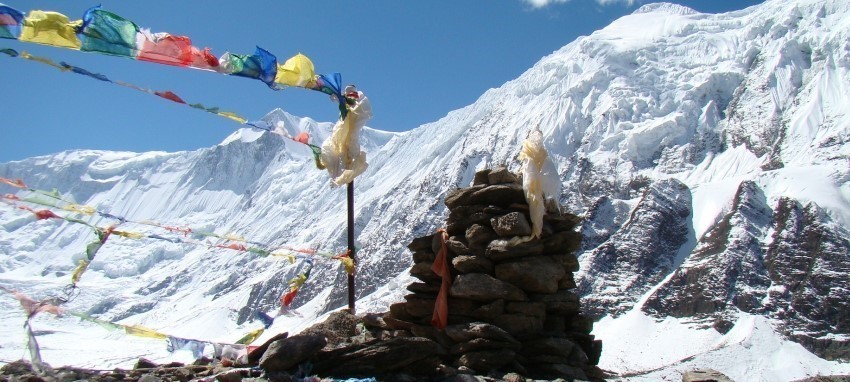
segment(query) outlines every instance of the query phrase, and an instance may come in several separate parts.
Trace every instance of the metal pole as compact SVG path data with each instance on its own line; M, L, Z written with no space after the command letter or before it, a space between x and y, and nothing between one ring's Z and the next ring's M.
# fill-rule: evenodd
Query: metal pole
M347 200L348 222L348 249L350 252L350 256L356 265L355 250L355 241L354 234L355 236L354 223L354 181L352 180L347 186ZM351 314L355 314L355 284L354 273L348 275L348 304Z

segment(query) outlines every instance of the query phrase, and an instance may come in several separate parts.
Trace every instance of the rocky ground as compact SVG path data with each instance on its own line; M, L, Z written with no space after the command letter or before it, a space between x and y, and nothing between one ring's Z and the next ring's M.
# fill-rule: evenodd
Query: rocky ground
M329 382L333 381L350 382L414 382L431 380L449 382L523 382L540 381L525 378L517 374L509 374L489 376L481 376L462 374L434 379L422 379L415 376L394 376L390 379L360 378L339 379L292 375L285 373L268 373L259 368L226 366L219 362L207 359L201 359L190 365L178 364L155 365L141 358L133 370L97 370L68 367L51 368L42 373L35 371L30 363L24 360L15 361L0 368L0 382L64 382L79 381L102 382L136 381L143 382L194 381L249 382ZM554 381L567 381L562 378Z

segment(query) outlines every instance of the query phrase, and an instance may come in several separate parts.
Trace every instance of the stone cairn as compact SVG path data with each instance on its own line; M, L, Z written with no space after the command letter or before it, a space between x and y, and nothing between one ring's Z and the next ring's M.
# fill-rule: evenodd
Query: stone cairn
M579 297L570 290L576 288L572 273L579 269L575 254L582 236L574 230L580 220L576 215L560 213L560 207L551 205L545 217L541 237L526 241L514 239L531 236L532 228L528 221L529 207L517 176L503 168L478 172L471 187L450 192L445 201L450 211L445 231L414 239L409 245L414 261L411 274L419 280L409 285L405 301L390 306L389 312L357 316L346 310L334 312L327 320L291 337L284 332L249 354L249 364L258 365L277 380L288 380L280 376L300 373L307 364L312 375L341 377L377 377L379 381L468 381L472 375L496 376L499 380L526 381L524 376L554 380L603 380L604 374L597 367L602 343L591 335L593 320L581 314ZM444 280L431 269L446 237L446 263L451 282L447 295L447 322L444 328L432 326L432 318Z
M471 187L450 192L444 201L450 211L446 224L448 256L453 281L448 296L448 324L443 331L429 326L442 279L431 270L441 245L440 233L414 239L407 247L413 252L414 265L409 273L420 281L409 285L405 301L391 306L389 315L384 321L408 322L414 335L427 337L441 344L449 352L442 360L456 368L470 369L480 374L496 371L508 371L535 377L587 379L600 376L597 366L601 352L601 342L591 335L593 320L581 314L579 297L572 291L576 286L572 273L580 269L575 254L583 237L574 230L580 219L577 215L560 212L560 206L548 206L541 237L517 244L510 239L532 235L532 229L528 219L529 208L519 178L504 168L477 172Z

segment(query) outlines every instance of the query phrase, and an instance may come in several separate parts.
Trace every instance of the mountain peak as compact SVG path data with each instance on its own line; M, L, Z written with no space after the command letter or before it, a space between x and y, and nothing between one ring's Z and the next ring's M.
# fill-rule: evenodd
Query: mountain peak
M699 12L693 9L686 6L665 2L660 2L658 3L653 3L644 5L639 8L633 12L633 14L652 13L661 12L678 15L683 15L698 14Z

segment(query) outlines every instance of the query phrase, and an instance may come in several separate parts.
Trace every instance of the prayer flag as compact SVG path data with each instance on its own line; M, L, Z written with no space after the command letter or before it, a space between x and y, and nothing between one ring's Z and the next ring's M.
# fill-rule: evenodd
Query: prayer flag
M299 54L289 59L282 65L278 64L275 79L275 83L287 86L296 86L303 87L315 78L315 72L313 63L304 54Z
M431 322L433 326L439 329L443 329L447 326L448 320L448 294L451 287L452 280L449 265L448 251L446 242L448 239L448 234L444 229L439 229L438 233L440 240L440 248L436 258L431 268L434 273L441 277L441 286L436 300Z
M85 69L81 68L68 64L64 62L60 62L60 66L73 72L78 74L85 75L98 80L108 82L112 82L105 75L91 72Z
M170 91L160 92L162 91L155 91L154 94L161 97L177 103L186 104L184 103L187 103L174 93Z
M138 54L137 41L138 26L134 23L110 12L101 10L99 6L88 9L83 17L83 24L81 32L83 36L81 51L92 51L121 56L134 57Z
M33 10L28 15L23 21L23 26L19 40L23 41L36 43L79 50L81 46L81 42L76 34L76 29L82 25L82 20L71 22L68 17L60 13L47 11Z
M123 325L124 330L127 334L142 337L152 338L159 339L167 339L167 335L157 332L151 329L139 326L133 325Z
M226 53L222 56L221 63L224 72L229 74L243 77L259 79L271 87L273 87L277 72L277 61L275 56L262 48L256 47L254 55L249 56L230 53Z
M21 28L23 21L23 14L20 12L10 7L0 3L0 38L17 39L21 32Z
M236 342L236 344L241 345L246 345L251 343L257 339L263 333L265 329L264 328L260 328L255 330L248 333Z
M167 33L151 33L143 29L138 35L140 42L136 44L141 48L137 58L139 60L159 63L168 65L179 66L189 66L193 61L191 40L187 37L183 36L174 36Z

